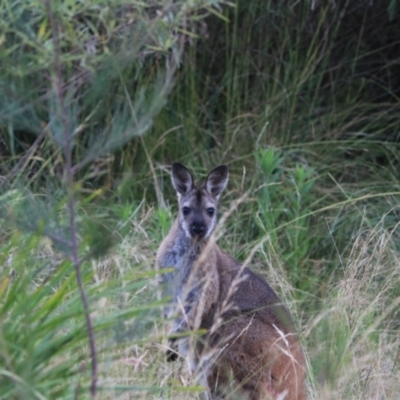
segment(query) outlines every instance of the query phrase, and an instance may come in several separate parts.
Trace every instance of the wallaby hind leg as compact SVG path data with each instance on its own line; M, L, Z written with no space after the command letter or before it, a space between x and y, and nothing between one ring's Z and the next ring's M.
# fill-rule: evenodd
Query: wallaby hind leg
M295 335L285 335L274 327L256 319L242 316L230 324L225 325L218 330L218 338L225 338L230 336L231 340L227 343L220 339L220 343L211 342L222 350L216 363L218 367L213 368L208 379L209 387L218 387L225 384L233 379L236 385L235 392L243 395L236 398L254 400L273 400L279 398L287 400L306 400L304 381L305 377L303 353ZM232 331L237 333L232 336Z

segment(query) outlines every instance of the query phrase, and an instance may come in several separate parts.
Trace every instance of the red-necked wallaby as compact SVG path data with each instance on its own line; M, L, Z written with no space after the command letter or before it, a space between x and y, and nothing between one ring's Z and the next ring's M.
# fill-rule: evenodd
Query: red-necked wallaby
M180 355L188 359L190 367L203 381L210 399L228 398L265 399L306 400L305 377L305 359L290 314L268 283L219 248L211 235L216 225L216 210L220 196L228 181L228 168L222 164L210 172L202 186L196 186L190 172L181 164L175 162L172 166L172 182L178 196L179 214L157 253L157 268L173 268L172 272L162 274L163 280L173 298L173 307L168 308L170 316L175 315L174 324L169 341L168 360L174 360ZM199 331L189 335L185 336L184 331Z

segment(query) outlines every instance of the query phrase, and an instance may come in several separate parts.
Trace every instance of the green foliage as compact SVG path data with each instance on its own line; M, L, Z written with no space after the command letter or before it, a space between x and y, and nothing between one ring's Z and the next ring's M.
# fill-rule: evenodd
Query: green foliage
M186 392L197 399L200 387L182 376L181 365L165 365L159 308L163 301L155 287L154 252L171 225L174 214L164 205L175 202L166 166L180 160L200 176L221 162L230 166L230 183L220 211L231 210L219 243L233 255L244 260L252 253L252 269L269 277L299 320L310 360L310 386L315 398L397 398L399 390L393 377L398 371L398 286L400 167L398 42L400 33L398 2L338 1L333 2L219 1L154 0L143 2L105 1L4 1L0 2L0 334L0 398L87 398L90 378L85 315L73 269L71 237L76 237L83 281L93 319L99 362L99 398L115 398L123 393L130 398L176 398ZM69 139L72 145L72 185L68 186L66 158ZM357 365L367 365L371 374L365 379ZM71 226L70 197L76 222L76 233ZM238 208L230 202L249 192Z
M87 392L90 375L88 370L87 333L84 321L84 313L72 265L59 253L55 253L50 241L43 238L41 234L24 234L16 230L0 248L0 318L1 322L0 339L1 344L0 359L0 398L5 399L19 398L34 399L61 398L75 398ZM142 342L158 316L158 310L161 303L153 297L139 295L154 276L153 272L140 271L140 264L125 271L125 277L129 282L122 282L116 271L110 276L112 271L103 271L99 268L93 268L90 263L85 263L82 268L84 285L93 305L94 328L98 346L98 354L104 359L113 359L116 351L126 343L133 344ZM107 308L97 312L98 304L105 304L104 300L109 304ZM129 389L134 390L136 385L131 385ZM101 276L108 275L107 281ZM110 265L110 269L117 267Z
M171 213L163 208L160 207L155 210L155 220L154 224L156 228L161 234L158 238L157 236L157 240L159 243L159 240L166 236L171 226L172 222Z
M82 344L86 342L86 332L82 319L82 305L76 292L75 278L72 272L70 263L61 260L57 265L46 265L45 261L38 258L32 263L34 253L36 253L41 239L39 235L23 235L16 232L1 249L2 268L0 277L1 287L0 309L1 321L1 348L0 361L2 373L0 374L1 390L1 398L35 398L40 399L66 396L69 386L59 384L77 374L80 362L84 359ZM88 277L86 273L85 282L88 283Z
M146 336L156 320L161 302L153 296L139 296L156 274L129 268L129 272L136 271L130 284L113 279L121 273L119 262L109 264L109 270L94 269L91 262L103 260L117 240L125 241L144 202L111 206L99 213L99 204L106 208L105 190L92 188L107 183L108 173L104 174L103 166L112 167L111 154L149 130L172 88L181 58L185 39L208 12L216 12L223 2L177 2L157 1L137 3L100 1L62 2L49 0L44 2L5 1L0 4L0 134L1 144L0 219L5 228L3 234L0 313L1 317L0 398L75 398L88 395L96 397L100 360L107 355L111 361L122 343L136 344ZM97 318L94 306L105 300L111 304ZM39 258L43 241L48 241L49 255ZM130 390L156 390L132 384ZM126 198L126 191L121 189L116 197ZM112 352L104 356L103 349ZM85 364L91 364L91 374Z
M65 128L70 132L76 163L74 173L83 171L80 176L91 178L92 182L102 183L90 167L92 162L106 157L126 144L134 137L143 135L152 126L154 118L165 104L166 99L174 83L174 76L181 61L182 43L199 20L207 15L207 11L218 9L223 2L194 2L178 1L173 4L163 0L133 3L101 1L63 2L49 0L45 2L21 2L3 1L0 7L1 37L0 68L3 72L0 81L0 128L4 135L4 145L15 158L34 137L45 132L49 140L42 148L42 158L31 160L31 169L43 168L42 173L50 171L54 175L61 174L55 168L59 161L60 152L66 145ZM52 159L49 165L44 165L46 159ZM18 172L21 177L24 168L19 168ZM197 14L201 9L202 15Z
M258 152L257 159L263 173L263 179L264 183L258 193L259 215L258 221L265 235L270 235L269 244L274 247L279 246L279 252L287 264L291 276L298 280L296 286L309 290L314 282L306 277L305 273L312 242L314 238L310 230L311 211L309 207L314 198L311 190L315 180L315 171L311 168L296 164L294 168L288 169L283 167L284 155L272 148ZM283 230L283 237L278 233Z

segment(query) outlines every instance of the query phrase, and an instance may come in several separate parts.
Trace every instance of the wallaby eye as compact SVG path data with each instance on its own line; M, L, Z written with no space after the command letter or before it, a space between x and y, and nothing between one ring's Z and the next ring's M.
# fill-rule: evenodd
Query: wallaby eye
M190 212L190 208L188 207L183 207L182 210L184 215L188 215Z
M213 216L215 211L215 209L213 208L209 208L208 207L207 212L209 215L209 216Z

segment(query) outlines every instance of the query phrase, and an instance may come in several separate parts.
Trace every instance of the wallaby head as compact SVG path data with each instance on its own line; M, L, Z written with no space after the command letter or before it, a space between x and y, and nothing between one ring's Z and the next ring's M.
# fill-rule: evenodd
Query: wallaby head
M199 240L204 239L210 236L216 224L216 212L220 196L228 181L228 169L225 165L221 165L210 172L205 181L201 186L196 186L192 176L188 169L179 163L172 164L172 182L178 196L179 210L179 223L188 238Z

